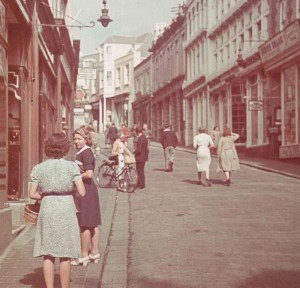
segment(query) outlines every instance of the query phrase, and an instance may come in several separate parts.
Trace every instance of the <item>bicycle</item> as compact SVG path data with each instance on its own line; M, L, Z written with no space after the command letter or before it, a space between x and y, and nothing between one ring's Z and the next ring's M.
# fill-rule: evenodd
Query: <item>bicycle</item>
M98 167L97 180L98 186L101 188L116 188L118 182L121 182L124 190L124 192L131 193L135 191L137 184L137 173L135 168L131 166L133 164L125 164L125 167L121 171L117 172L118 165L116 161L112 161L104 160L102 165Z

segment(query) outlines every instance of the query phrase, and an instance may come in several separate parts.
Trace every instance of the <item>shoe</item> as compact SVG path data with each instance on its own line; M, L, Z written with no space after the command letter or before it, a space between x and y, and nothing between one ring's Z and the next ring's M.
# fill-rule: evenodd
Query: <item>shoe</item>
M211 187L212 186L210 181L211 180L207 179L206 180L208 187Z
M91 261L89 256L85 256L87 257L78 258L72 261L71 260L71 265L74 266L78 266L80 265L87 266L90 261Z
M164 172L171 172L169 168L164 170L166 171Z
M169 169L171 173L173 170L173 162L171 162L169 166Z
M99 263L100 257L100 253L96 254L89 254L89 258L91 262L98 263Z
M140 187L135 188L139 190L145 189L145 186L142 186Z
M126 192L126 189L118 187L117 190L118 191L122 192Z
M226 186L230 186L231 182L230 178L229 180L228 178L226 181Z

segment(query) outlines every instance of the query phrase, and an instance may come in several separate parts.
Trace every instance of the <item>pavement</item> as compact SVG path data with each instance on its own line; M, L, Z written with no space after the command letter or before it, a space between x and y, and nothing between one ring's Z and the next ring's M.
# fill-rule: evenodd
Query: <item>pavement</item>
M92 288L96 287L115 288L130 287L128 286L130 271L127 270L131 263L130 252L130 242L132 237L130 228L132 215L130 212L130 195L110 189L100 189L102 223L100 237L100 246L101 260L99 264L91 264L86 267L72 267L72 277L71 288ZM29 224L10 245L0 257L0 288L7 288L32 287L36 288L44 286L41 258L33 258L33 248L35 227ZM252 158L239 154L241 164L260 170L266 171L286 176L293 178L300 179L300 160L279 160L256 158ZM191 154L195 154L195 149L188 147L177 147L178 151ZM98 161L99 166L102 160L109 154L109 149L104 148ZM56 270L55 287L60 287L59 282L58 270ZM160 147L160 143L152 142L151 145L155 150ZM104 138L101 134L102 142L99 147L104 147Z

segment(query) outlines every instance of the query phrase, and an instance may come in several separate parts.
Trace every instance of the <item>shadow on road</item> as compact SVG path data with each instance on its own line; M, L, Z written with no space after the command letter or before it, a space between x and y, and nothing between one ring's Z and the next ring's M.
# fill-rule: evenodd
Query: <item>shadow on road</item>
M183 182L194 185L198 185L198 180L195 180L185 179L181 181Z
M154 171L158 171L165 172L165 169L160 168L156 168L152 170Z
M34 269L34 272L24 275L22 279L19 280L19 282L27 286L34 288L39 288L44 287L45 284L43 272L43 268L41 266L40 268ZM60 279L58 274L55 274L54 285L56 287L60 287Z
M267 270L259 274L257 274L244 280L237 288L263 288L267 287L278 288L299 288L300 286L300 270L294 270L290 271L284 270Z
M134 287L147 288L186 288L188 287L185 285L180 285L170 281L163 280L161 281L148 278L140 278L142 279L137 279L135 283L133 283L134 285ZM197 288L193 286L192 286L188 286L190 288ZM128 286L131 287L131 285Z

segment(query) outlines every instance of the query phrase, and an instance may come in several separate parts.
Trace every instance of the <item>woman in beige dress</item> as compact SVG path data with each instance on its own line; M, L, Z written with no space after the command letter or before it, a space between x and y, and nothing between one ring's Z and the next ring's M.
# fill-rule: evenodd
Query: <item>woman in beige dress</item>
M234 171L240 169L239 159L237 153L234 142L239 138L239 135L235 133L232 133L230 129L225 129L222 136L219 140L218 147L217 146L218 161L217 172L224 172L226 177L226 185L230 187L231 181L231 171Z

